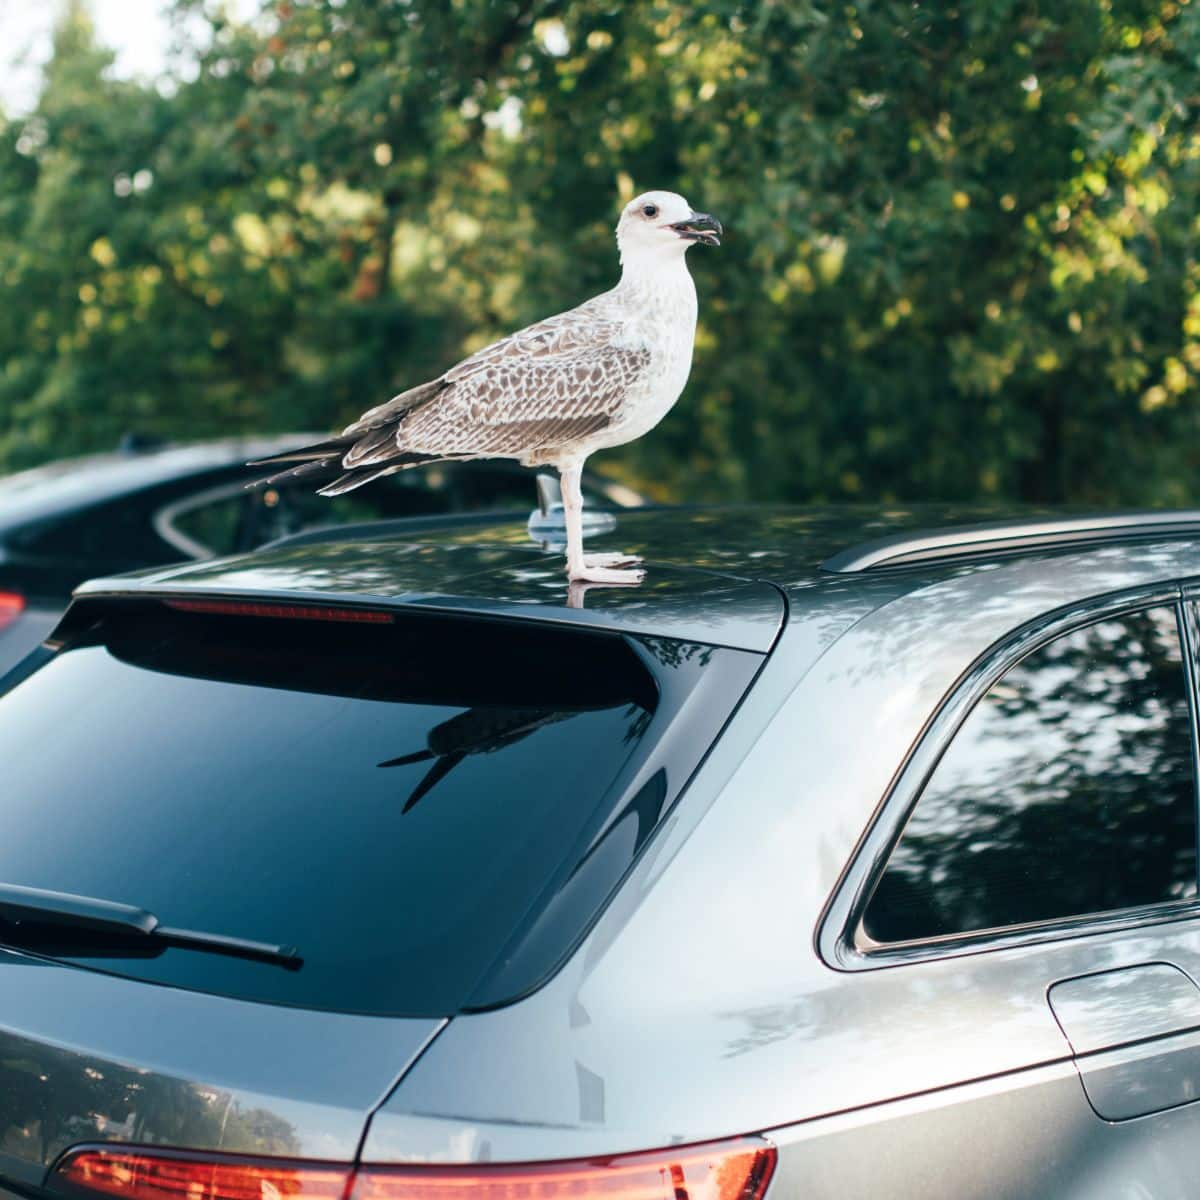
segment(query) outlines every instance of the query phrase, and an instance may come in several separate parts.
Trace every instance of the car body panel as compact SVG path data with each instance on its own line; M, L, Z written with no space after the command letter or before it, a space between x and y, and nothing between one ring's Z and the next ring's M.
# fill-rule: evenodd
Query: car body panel
M1047 999L1076 1055L1084 1055L1134 1041L1159 1038L1200 1027L1200 989L1187 975L1164 962L1120 970L1108 971L1059 982L1051 988Z
M31 520L47 520L173 482L220 472L231 467L239 470L250 460L290 450L320 436L300 433L266 437L231 438L173 446L163 446L143 452L115 452L62 459L0 479L0 531L12 529Z
M1182 1109L1156 1120L1152 1144L1138 1121L1109 1127L1079 1102L1079 1084L1069 1066L1058 1064L925 1094L770 1132L780 1157L769 1195L809 1200L953 1200L1059 1200L1191 1200L1200 1158L1194 1123Z
M18 663L52 633L62 616L62 610L57 606L34 602L28 604L20 614L0 631L0 678Z
M536 1144L547 1157L701 1140L740 1131L763 1130L1032 1068L1069 1062L1071 1051L1045 999L1048 986L1061 979L1165 957L1200 978L1200 929L1188 921L867 971L837 971L814 952L813 943L827 904L894 775L943 699L971 664L1013 628L1088 598L1200 574L1200 546L1172 542L948 569L907 575L909 590L875 607L829 645L763 728L751 696L696 781L676 821L708 793L705 776L733 771L715 803L678 847L670 833L655 849L674 856L670 872L659 873L650 854L568 967L539 993L508 1009L456 1019L374 1119L363 1153L372 1160L473 1152L501 1162L526 1158ZM796 680L788 645L808 623L808 597L793 590L789 625L760 682L765 700L777 672ZM738 730L743 718L756 738L752 754ZM828 617L813 586L816 620ZM1090 1113L1076 1077L1074 1099Z
M62 1150L79 1142L130 1141L224 1151L352 1160L367 1115L442 1025L436 1020L379 1019L249 1003L181 990L158 987L0 950L0 1057L5 1085L0 1091L0 1172L11 1181L36 1185Z
M1106 1120L1117 1121L1150 1115L1200 1099L1200 987L1178 968L1164 963L1150 963L1061 981L1049 988L1048 1001L1074 1052L1085 1092L1095 1112Z

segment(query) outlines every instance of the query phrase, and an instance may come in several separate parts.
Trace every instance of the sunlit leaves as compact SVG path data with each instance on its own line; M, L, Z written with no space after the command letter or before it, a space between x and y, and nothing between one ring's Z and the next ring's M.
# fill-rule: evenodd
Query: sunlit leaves
M494 337L611 285L617 272L611 231L618 206L643 187L671 186L727 223L725 246L690 255L702 303L695 369L683 401L655 433L605 459L656 495L798 499L1010 495L1145 502L1185 499L1200 462L1195 380L1200 373L1200 127L1196 122L1200 5L1151 0L963 1L705 0L614 5L610 0L268 0L258 21L241 25L208 0L176 0L198 30L199 75L167 95L112 80L78 13L63 30L38 111L0 128L0 281L21 303L0 307L0 460L12 463L110 443L125 426L186 435L252 428L331 427Z

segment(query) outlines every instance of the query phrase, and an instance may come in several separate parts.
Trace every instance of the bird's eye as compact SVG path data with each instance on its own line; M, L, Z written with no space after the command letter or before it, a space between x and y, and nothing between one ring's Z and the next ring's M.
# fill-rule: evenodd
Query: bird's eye
M644 206L642 211L647 218L653 218L657 216L659 211L656 205L652 204L648 204Z

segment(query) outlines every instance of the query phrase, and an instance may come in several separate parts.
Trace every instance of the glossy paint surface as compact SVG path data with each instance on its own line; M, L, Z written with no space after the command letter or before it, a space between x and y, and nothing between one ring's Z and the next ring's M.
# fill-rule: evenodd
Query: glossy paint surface
M1079 1059L1078 1065L1085 1093L1098 1117L1113 1122L1156 1116L1168 1110L1189 1105L1200 1098L1200 1034L1193 1032L1134 1044Z
M1152 532L1156 536L1193 536L1200 531L1200 510L1132 511L1023 522L1015 531L1008 522L989 522L978 525L959 525L955 528L899 533L835 554L823 564L827 571L860 571L959 556L969 549L1014 550L1029 554L1041 547L1076 547L1105 540L1114 541L1124 536L1143 539Z
M211 591L222 594L289 594L393 602L459 611L505 614L658 634L759 651L771 648L785 613L778 590L793 590L795 602L826 612L842 627L849 614L870 611L882 597L911 591L920 574L839 575L822 570L821 562L836 550L885 533L1001 515L997 510L943 506L911 506L889 510L846 508L636 509L617 511L613 528L587 541L597 551L620 549L645 557L649 574L641 587L568 586L563 576L561 547L532 540L525 521L481 517L389 522L300 534L243 557L154 569L121 577L120 583L95 579L78 590L84 597L118 589ZM1041 510L1011 510L1015 519ZM951 568L933 567L932 577L944 576Z
M1182 971L1165 963L1154 963L1058 982L1049 989L1048 1001L1076 1055L1084 1055L1140 1040L1155 1038L1200 1028L1200 988Z
M261 457L301 445L308 435L295 434L269 438L231 438L131 453L116 452L63 459L0 478L0 531L14 529L34 521L44 521L168 483L198 477L227 468L241 468L250 458Z
M601 550L617 548L642 555L650 562L750 578L767 579L784 586L835 583L839 577L822 568L825 560L839 551L873 539L941 525L959 526L986 517L1020 520L1033 519L1043 510L1026 507L990 508L943 504L879 507L845 505L810 508L775 506L638 508L613 512L615 522L606 532L587 535L587 544ZM398 544L413 541L444 547L475 545L529 549L531 541L526 522L497 518L490 521L437 522L422 529L417 522L380 522L358 526L347 532L355 541ZM278 545L309 545L346 540L341 530L303 533ZM544 550L561 555L561 545Z
M74 1144L113 1140L309 1158L352 1159L365 1119L403 1070L439 1028L439 1022L342 1016L231 1000L128 981L0 951L0 1174L13 1182L36 1185L62 1150Z
M514 1160L699 1140L739 1130L771 1130L1016 1072L1050 1069L1060 1134L1077 1126L1081 1147L1103 1134L1073 1068L1071 1050L1045 999L1050 985L1082 974L1164 958L1200 975L1200 929L1182 913L1176 921L861 971L836 970L818 956L813 944L840 877L905 757L947 694L972 663L1013 630L1091 597L1140 588L1157 595L1163 581L1200 574L1200 546L1166 543L946 570L937 577L891 576L822 604L822 586L792 590L789 625L756 686L668 826L580 952L548 987L516 1006L454 1021L373 1120L363 1154L370 1159ZM1050 1171L1033 1190L999 1188L970 1194L1056 1196ZM995 1131L996 1154L1019 1155L1018 1124ZM836 620L861 603L850 629Z
M15 621L0 632L0 677L17 664L45 638L52 632L62 615L61 609L31 604Z
M1200 1158L1193 1117L1183 1108L1155 1117L1152 1139L1141 1122L1106 1125L1082 1102L1078 1081L1068 1064L1036 1068L1013 1077L980 1081L772 1132L781 1154L771 1196L808 1200L1059 1200L1192 1200Z
M522 545L433 545L422 543L331 543L283 545L241 558L157 570L114 581L91 581L76 592L83 597L117 592L213 594L247 596L275 595L361 603L395 603L447 612L530 617L545 621L659 635L760 652L770 649L781 626L785 609L779 589L767 583L672 567L658 567L640 587L567 586L559 553L544 553L526 539Z
M1105 1120L1116 1121L1153 1114L1200 1099L1200 988L1180 970L1164 963L1152 963L1060 982L1049 989L1048 1001L1074 1051L1083 1086L1094 1111Z

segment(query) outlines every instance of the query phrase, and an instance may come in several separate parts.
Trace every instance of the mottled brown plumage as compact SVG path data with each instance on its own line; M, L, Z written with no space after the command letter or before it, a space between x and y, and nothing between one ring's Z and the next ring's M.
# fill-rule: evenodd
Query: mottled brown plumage
M437 379L408 390L363 415L339 437L292 454L290 460L304 463L269 478L273 484L341 464L345 473L321 490L324 495L338 495L386 472L379 468L399 469L434 459L510 457L529 463L609 427L634 385L651 362L648 348L614 345L622 327L603 313L605 295L511 335L462 360Z

